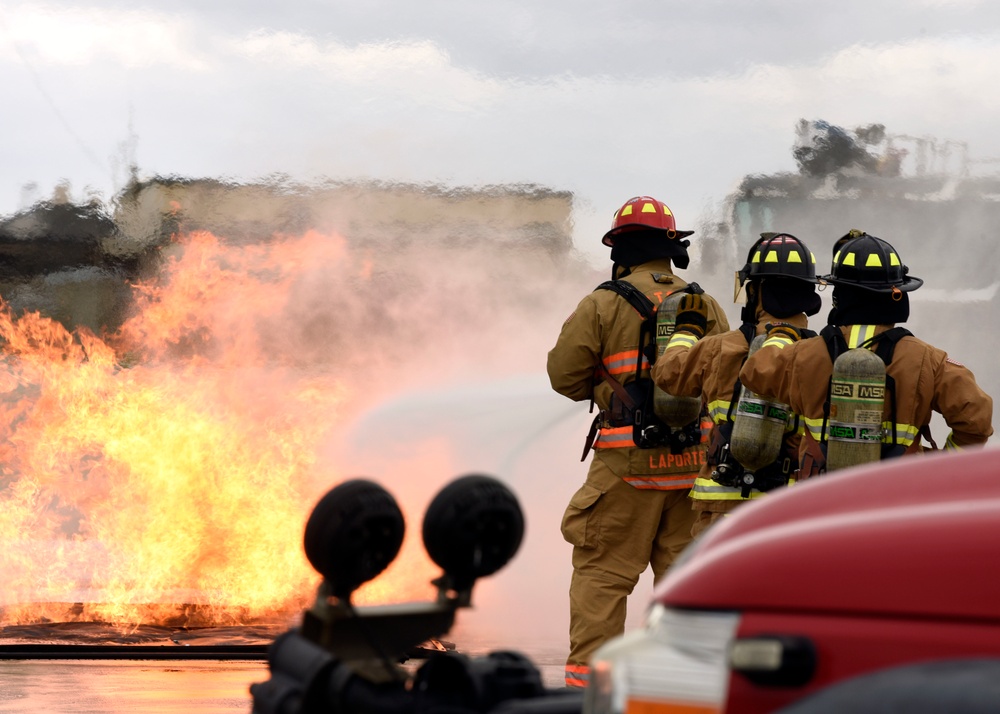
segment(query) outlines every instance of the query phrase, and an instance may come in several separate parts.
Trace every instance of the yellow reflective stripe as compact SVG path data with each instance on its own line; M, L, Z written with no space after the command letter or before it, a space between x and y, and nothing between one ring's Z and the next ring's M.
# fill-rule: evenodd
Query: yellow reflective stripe
M806 428L812 437L818 442L819 442L823 431L824 419L820 418L818 419L814 419L803 417L802 420L804 424L803 434Z
M730 400L724 400L720 399L709 402L708 407L709 415L715 424L723 423L728 415L731 404Z
M761 347L774 346L780 349L793 343L793 340L789 337L785 335L775 335L768 337L763 343Z
M711 501L728 500L749 500L763 496L765 493L757 490L752 490L749 498L745 499L741 496L742 489L738 487L729 487L719 484L713 480L699 476L694 482L690 497L696 500Z
M943 449L950 451L962 451L963 447L959 446L953 439L953 432L949 432L944 444Z
M867 340L875 336L876 325L852 325L847 341L849 348L857 348Z
M919 427L906 424L897 424L895 432L896 436L896 443L903 446L909 446L918 438L919 432ZM883 439L883 443L892 443L892 423L887 421L883 423L883 428L884 434Z
M919 428L908 424L896 424L895 432L896 438L896 443L904 446L908 446L914 442L918 436L919 432ZM823 418L813 419L803 417L804 429L801 430L803 434L807 428L813 438L819 443L823 430ZM883 433L883 443L892 443L892 430L893 426L891 422L886 421L882 423Z
M668 343L667 348L682 347L689 348L699 341L697 337L685 331L675 332Z

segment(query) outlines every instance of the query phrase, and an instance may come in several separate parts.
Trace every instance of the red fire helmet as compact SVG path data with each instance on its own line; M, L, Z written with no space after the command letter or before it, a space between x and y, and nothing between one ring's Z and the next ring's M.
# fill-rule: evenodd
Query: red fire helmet
M695 231L677 231L674 216L666 204L654 198L647 196L638 196L630 199L615 213L611 229L604 235L602 242L608 246L614 246L614 236L640 228L659 230L665 231L668 239L682 238L693 234Z

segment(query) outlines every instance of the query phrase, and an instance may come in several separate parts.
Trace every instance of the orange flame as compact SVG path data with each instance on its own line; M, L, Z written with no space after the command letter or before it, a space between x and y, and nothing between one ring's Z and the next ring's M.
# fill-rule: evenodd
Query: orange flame
M314 300L348 263L344 241L312 232L263 244L233 246L201 231L176 241L158 279L135 286L136 312L115 334L100 337L83 328L71 334L61 324L34 313L16 318L0 300L0 465L0 572L5 583L0 598L0 624L79 619L118 623L164 623L194 617L207 624L237 624L296 614L314 594L317 581L302 552L303 524L319 494L340 479L317 471L321 445L345 419L357 397L349 380L334 367L338 357L305 338L325 324L288 326L307 295ZM374 599L410 597L398 587L388 593L382 585Z

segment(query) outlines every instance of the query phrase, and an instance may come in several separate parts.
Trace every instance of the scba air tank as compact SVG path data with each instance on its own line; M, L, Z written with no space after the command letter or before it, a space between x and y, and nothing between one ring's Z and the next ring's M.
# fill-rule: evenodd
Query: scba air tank
M691 398L673 396L658 387L654 387L653 395L654 413L670 427L678 428L690 424L699 419L702 403L700 397ZM662 356L674 332L679 301L688 293L681 291L668 296L657 309L655 342L657 360Z
M746 471L743 477L745 486L752 486L754 472L775 462L779 457L790 412L788 405L760 397L742 385L734 416L730 447L730 455L740 463ZM748 356L754 354L766 339L766 335L758 335L751 343Z
M878 356L866 348L853 348L839 355L834 363L830 391L830 410L827 438L826 470L831 471L877 461L881 458L883 429L882 424L886 376L884 361Z

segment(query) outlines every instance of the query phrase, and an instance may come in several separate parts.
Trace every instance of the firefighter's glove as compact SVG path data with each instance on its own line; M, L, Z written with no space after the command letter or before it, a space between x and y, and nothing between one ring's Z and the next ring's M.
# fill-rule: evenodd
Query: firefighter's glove
M764 326L767 331L768 341L772 338L778 338L793 343L799 340L802 336L799 329L787 323L769 323Z
M675 332L684 331L689 333L700 339L705 336L707 329L707 305L702 294L687 294L682 297L678 304L678 310L675 322Z

